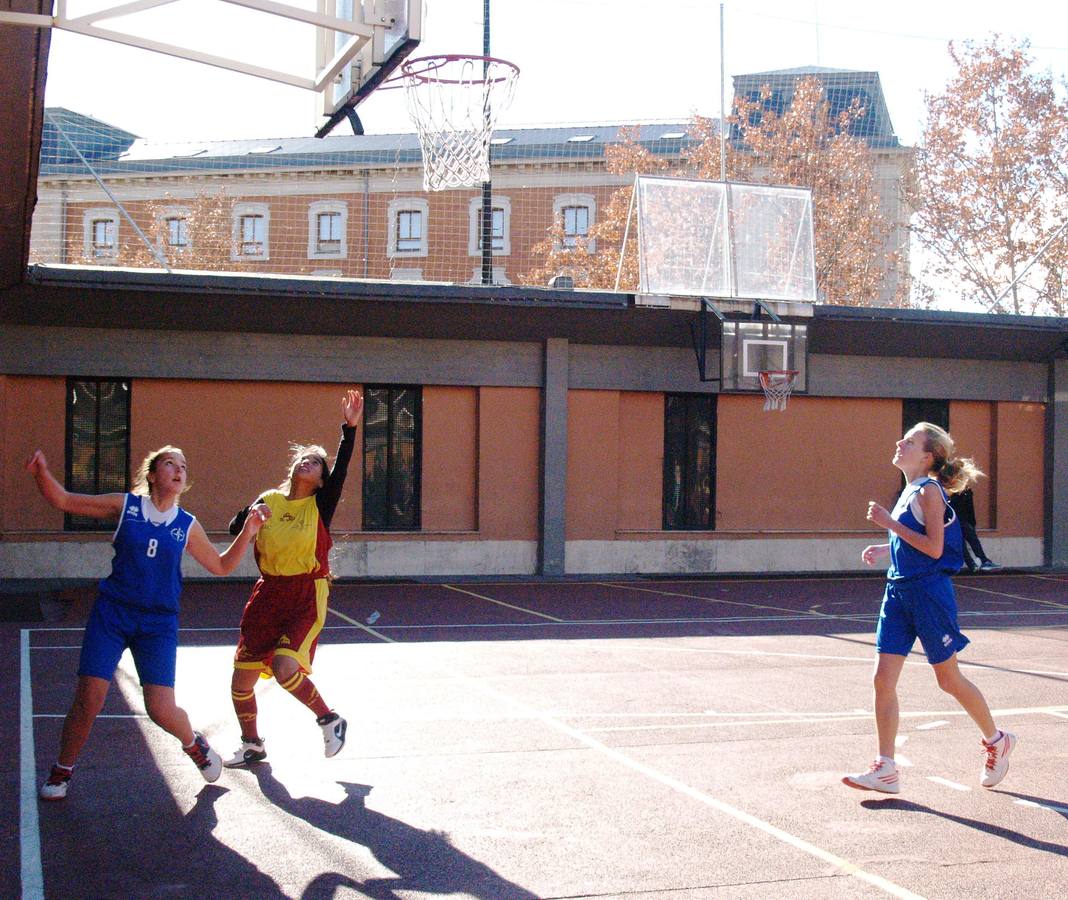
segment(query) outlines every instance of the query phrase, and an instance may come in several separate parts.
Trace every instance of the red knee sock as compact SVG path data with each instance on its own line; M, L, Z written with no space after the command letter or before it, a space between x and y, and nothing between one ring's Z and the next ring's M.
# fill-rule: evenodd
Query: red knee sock
M258 709L254 689L245 692L231 691L232 702L241 727L242 739L248 739L259 740L257 725Z
M303 704L313 711L317 717L327 715L330 711L311 680L307 678L303 672L298 670L295 674L285 681L280 683L282 687Z

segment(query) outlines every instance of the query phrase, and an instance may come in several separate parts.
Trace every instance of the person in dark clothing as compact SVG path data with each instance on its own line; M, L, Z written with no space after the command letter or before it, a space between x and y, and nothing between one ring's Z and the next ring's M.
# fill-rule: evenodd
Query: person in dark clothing
M987 558L977 533L973 493L970 488L950 496L950 504L960 520L964 541L963 554L965 567L970 574L979 571L997 571L1002 567ZM975 560L971 557L975 553Z

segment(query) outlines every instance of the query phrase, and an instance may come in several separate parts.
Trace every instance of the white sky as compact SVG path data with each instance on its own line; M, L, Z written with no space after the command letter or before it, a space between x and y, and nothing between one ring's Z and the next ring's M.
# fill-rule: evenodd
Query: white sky
M693 112L718 116L720 99L719 2L705 0L491 0L492 54L514 62L522 69L514 103L499 125L687 119ZM1029 38L1039 63L1060 78L1068 69L1068 7L1042 0L1018 0L1014 3L900 0L894 3L835 0L733 0L725 3L726 75L808 65L879 71L893 124L902 142L914 145L920 134L923 92L940 90L952 68L946 49L947 40L984 39L993 33ZM311 135L320 122L317 98L311 92L58 30L53 33L46 97L48 106L65 106L153 140L244 139ZM309 77L315 73L312 28L210 0L179 0L172 5L107 27L183 42L205 52L224 53ZM424 40L413 56L450 52L482 53L482 0L425 0ZM402 91L386 91L371 98L358 109L368 133L412 132ZM102 6L101 0L69 0L68 16ZM293 5L314 4L314 0L290 0Z

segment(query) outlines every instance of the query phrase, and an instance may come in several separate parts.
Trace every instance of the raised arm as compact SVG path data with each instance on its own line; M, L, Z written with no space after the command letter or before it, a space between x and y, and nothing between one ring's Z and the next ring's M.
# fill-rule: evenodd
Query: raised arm
M37 450L27 462L25 468L34 478L38 489L47 502L55 508L65 513L96 518L117 518L121 513L126 495L119 493L112 493L95 495L70 493L58 482L49 470L47 461L42 451Z
M350 388L342 398L342 411L344 419L341 439L330 476L316 495L316 502L325 527L329 529L332 518L340 499L355 442L355 429L361 417L363 408L363 399L362 392Z
M245 519L238 535L224 552L220 555L211 543L199 521L193 522L186 547L191 556L211 574L223 576L230 574L239 564L249 545L262 525L270 516L270 509L263 503L251 508Z

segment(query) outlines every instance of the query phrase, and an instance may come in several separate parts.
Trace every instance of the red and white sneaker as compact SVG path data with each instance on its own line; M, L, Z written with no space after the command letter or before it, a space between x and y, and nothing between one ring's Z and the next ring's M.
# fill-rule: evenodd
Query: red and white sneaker
M1017 739L1014 734L1001 731L1001 737L989 745L985 740L981 741L986 757L981 775L980 784L985 788L992 788L1002 781L1008 772L1009 766L1008 758L1015 747Z
M900 779L896 765L893 761L877 758L864 773L844 776L841 782L850 787L861 790L870 790L885 793L895 794L900 792Z
M57 763L52 767L49 777L41 787L39 792L41 799L51 801L62 800L66 798L73 770L61 766Z

